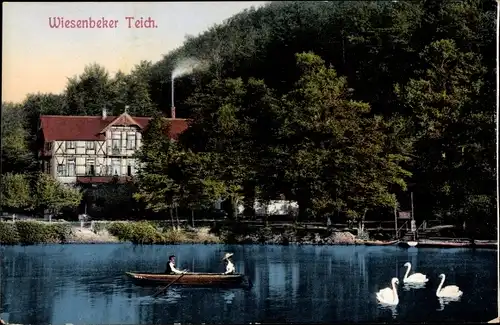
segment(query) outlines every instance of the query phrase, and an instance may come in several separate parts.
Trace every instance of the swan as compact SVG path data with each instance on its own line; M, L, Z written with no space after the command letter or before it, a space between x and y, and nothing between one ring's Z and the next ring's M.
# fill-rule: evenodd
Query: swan
M408 268L404 276L403 282L406 283L425 283L429 281L429 279L424 274L420 273L415 273L409 276L408 275L410 272L411 266L410 262L408 262L403 265Z
M391 305L396 305L399 303L398 292L397 294L396 284L399 284L399 280L395 277L391 279L392 290L390 287L388 287L380 290L380 291L376 293L376 297L379 302L384 304Z
M460 290L458 286L454 285L450 285L443 288L442 287L445 280L445 275L440 273L439 277L442 278L442 279L437 289L436 294L437 297L450 298L457 298L461 296L462 296L463 292L461 291Z

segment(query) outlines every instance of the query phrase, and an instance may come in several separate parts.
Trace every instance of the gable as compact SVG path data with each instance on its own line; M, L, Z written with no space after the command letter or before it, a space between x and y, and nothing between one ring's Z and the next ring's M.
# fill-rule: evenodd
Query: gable
M99 132L100 134L104 133L108 130L113 126L135 126L139 128L140 129L142 129L142 126L136 121L127 113L123 113L115 119Z

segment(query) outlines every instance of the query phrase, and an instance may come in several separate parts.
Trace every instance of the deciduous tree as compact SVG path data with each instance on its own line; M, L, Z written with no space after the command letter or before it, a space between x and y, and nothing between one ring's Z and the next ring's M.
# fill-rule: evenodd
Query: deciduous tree
M2 175L1 190L1 196L0 203L1 201L2 210L21 211L27 211L32 208L33 202L31 195L30 186L29 180L27 176L23 174L17 174L7 173Z

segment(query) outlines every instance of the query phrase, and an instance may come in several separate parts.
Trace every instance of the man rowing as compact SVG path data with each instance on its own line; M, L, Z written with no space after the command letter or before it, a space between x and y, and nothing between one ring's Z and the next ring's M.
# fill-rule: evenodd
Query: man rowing
M175 264L175 255L171 255L170 257L169 255L169 261L166 266L165 274L180 274L187 273L187 270L180 270L176 269Z
M223 258L222 260L223 260L226 266L226 271L223 273L226 274L235 274L235 267L230 258L233 256L233 253L226 253Z

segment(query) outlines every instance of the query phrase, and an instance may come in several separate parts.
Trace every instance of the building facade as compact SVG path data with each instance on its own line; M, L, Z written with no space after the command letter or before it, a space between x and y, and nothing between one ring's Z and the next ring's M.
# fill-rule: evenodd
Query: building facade
M51 175L63 183L99 183L110 182L115 176L120 180L125 180L136 175L138 167L137 162L133 155L140 148L142 141L142 132L152 118L147 117L133 117L125 112L119 116L107 116L104 110L102 116L67 116L41 115L39 132L41 149L39 155L43 171ZM177 119L174 114L172 118L168 118L171 124L169 136L174 139L187 128L187 119Z

